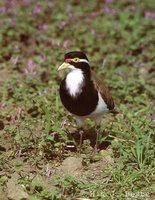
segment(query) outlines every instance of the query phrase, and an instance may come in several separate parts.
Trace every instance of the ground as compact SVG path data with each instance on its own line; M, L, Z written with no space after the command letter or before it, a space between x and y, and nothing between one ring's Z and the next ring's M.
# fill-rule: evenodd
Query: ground
M155 145L155 55L154 51L155 39L155 9L153 0L143 1L139 0L133 1L129 0L82 1L60 1L14 0L9 1L5 0L0 2L0 127L0 200L20 200L24 199L31 200L80 200L89 199L102 200L116 199L120 200L129 199L151 200L155 199L155 155L154 151ZM59 84L64 75L57 72L57 68L63 62L65 51L82 50L87 54L92 68L100 79L108 86L120 112L116 115L110 113L104 115L100 129L98 147L98 152L94 153L94 148L96 137L96 130L92 121L88 120L83 139L82 149L79 153L79 136L74 117L65 110L61 104L58 92Z

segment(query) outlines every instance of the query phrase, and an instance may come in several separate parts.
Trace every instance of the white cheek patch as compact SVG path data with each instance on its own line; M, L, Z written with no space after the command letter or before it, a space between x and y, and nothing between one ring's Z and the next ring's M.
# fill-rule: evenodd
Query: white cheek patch
M80 59L79 62L84 62L88 64L89 64L89 61L86 59Z
M77 94L81 92L82 83L84 78L82 71L80 69L76 69L74 70L69 73L68 74L66 77L66 86L68 90L70 95L74 97L76 97Z

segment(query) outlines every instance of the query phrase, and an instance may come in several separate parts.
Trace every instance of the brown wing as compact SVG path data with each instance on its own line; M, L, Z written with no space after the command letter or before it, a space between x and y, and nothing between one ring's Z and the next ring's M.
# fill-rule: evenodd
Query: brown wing
M106 103L109 110L113 110L115 106L114 104L114 100L113 100L112 96L111 96L109 91L108 88L103 85L99 79L98 81L98 79L93 71L91 71L91 78L93 82L95 87L100 93L105 102Z

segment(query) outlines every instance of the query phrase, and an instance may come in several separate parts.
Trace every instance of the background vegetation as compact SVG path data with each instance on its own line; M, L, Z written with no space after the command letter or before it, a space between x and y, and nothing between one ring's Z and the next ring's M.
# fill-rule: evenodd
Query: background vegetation
M155 154L154 150L155 132L155 5L153 0L144 1L140 0L126 0L84 1L64 0L60 1L52 0L39 1L35 0L2 0L0 5L0 124L0 192L3 199L23 199L19 197L19 193L29 200L47 200L87 198L94 199L154 199L155 189ZM59 84L62 77L58 76L57 67L62 63L64 54L71 50L83 50L87 55L93 69L98 75L109 87L117 105L120 109L120 113L115 116L108 114L102 119L100 139L100 152L92 157L92 146L91 142L95 140L95 130L87 131L81 154L78 153L79 143L78 136L72 137L71 133L76 127L73 117L65 111L60 102L58 91ZM74 174L65 175L58 172L63 162L68 158L79 158L82 165L79 177ZM10 188L17 189L16 195L11 193ZM92 127L92 122L88 121L88 127ZM109 159L107 164L104 158Z

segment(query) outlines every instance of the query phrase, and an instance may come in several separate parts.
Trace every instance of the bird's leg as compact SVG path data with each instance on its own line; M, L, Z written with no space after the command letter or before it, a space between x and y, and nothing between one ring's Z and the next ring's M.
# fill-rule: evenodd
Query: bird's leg
M96 134L96 143L94 147L94 153L97 153L98 149L97 150L99 139L99 137L100 125L102 117L102 115L95 118L95 122L96 126L95 124Z
M76 115L76 121L79 128L80 140L80 145L79 152L80 154L82 149L83 137L84 131L82 127L84 126L85 118L83 117L77 117Z
M81 153L83 141L83 137L84 131L81 127L79 131L80 137L80 144L79 153Z
M94 148L94 153L97 153L98 149L97 150L98 146L99 138L99 134L100 126L98 125L95 126L96 132L96 142Z

